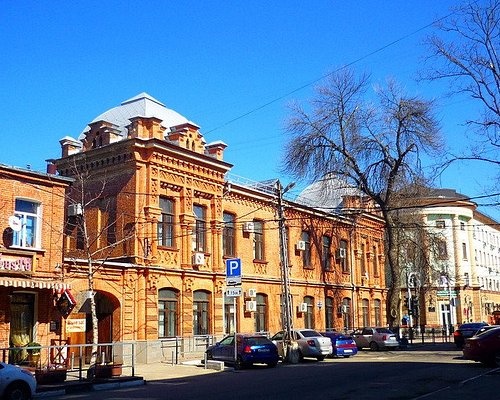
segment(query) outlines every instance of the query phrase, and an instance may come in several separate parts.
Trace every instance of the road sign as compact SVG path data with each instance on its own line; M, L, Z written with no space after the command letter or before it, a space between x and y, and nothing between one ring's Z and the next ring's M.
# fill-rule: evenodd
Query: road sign
M241 259L229 259L227 260L226 261L226 285L231 286L240 285L241 283Z
M242 288L240 287L234 287L232 288L227 288L226 291L226 296L229 297L240 297L242 294Z

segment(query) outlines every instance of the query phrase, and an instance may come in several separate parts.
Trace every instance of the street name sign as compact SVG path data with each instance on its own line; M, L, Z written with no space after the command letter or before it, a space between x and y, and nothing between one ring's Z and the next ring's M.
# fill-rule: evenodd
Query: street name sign
M231 287L226 289L226 296L229 297L240 297L242 294L242 288L240 287Z

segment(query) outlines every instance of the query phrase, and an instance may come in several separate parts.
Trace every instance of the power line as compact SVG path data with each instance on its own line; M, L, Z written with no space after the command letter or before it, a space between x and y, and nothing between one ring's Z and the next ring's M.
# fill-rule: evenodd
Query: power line
M414 31L409 33L360 57L348 63L341 67L337 68L331 72L312 80L307 83L300 86L261 105L242 114L208 131L204 134L207 135L215 131L265 108L281 100L318 82L344 69L354 65L408 38L422 31L451 16L457 12L454 11L421 27Z

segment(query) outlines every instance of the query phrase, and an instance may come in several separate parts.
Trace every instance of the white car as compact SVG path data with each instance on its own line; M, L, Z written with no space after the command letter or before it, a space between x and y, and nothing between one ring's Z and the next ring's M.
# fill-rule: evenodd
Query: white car
M3 363L5 362L0 362L0 398L3 400L27 400L32 398L36 392L36 382L35 378L31 372L22 369L14 365Z
M324 360L326 356L330 355L332 352L332 343L330 338L324 336L312 329L293 329L291 332L292 340L298 343L299 351L299 356L301 361L304 357L316 358L319 361ZM280 331L274 335L271 339L277 346L279 351L280 356L283 356L283 340L284 332Z
M375 351L381 349L395 349L399 346L399 342L397 336L391 331L387 328L383 327L364 327L364 328L356 330L351 334L354 339L359 350L360 349L365 348L369 348Z

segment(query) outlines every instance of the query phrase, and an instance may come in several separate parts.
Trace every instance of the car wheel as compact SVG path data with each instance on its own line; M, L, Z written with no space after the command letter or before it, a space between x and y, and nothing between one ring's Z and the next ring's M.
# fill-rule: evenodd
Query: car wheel
M235 362L234 367L235 370L240 370L244 368L244 364L240 356L238 356Z
M316 357L318 361L323 361L325 358L324 354L323 356L320 356Z
M29 400L31 397L30 391L26 384L14 382L10 386L9 385L5 391L3 399L8 400Z
M494 366L499 367L500 367L500 352L497 352L494 357Z
M377 351L379 348L378 344L375 342L371 342L370 345L370 349L373 351Z

